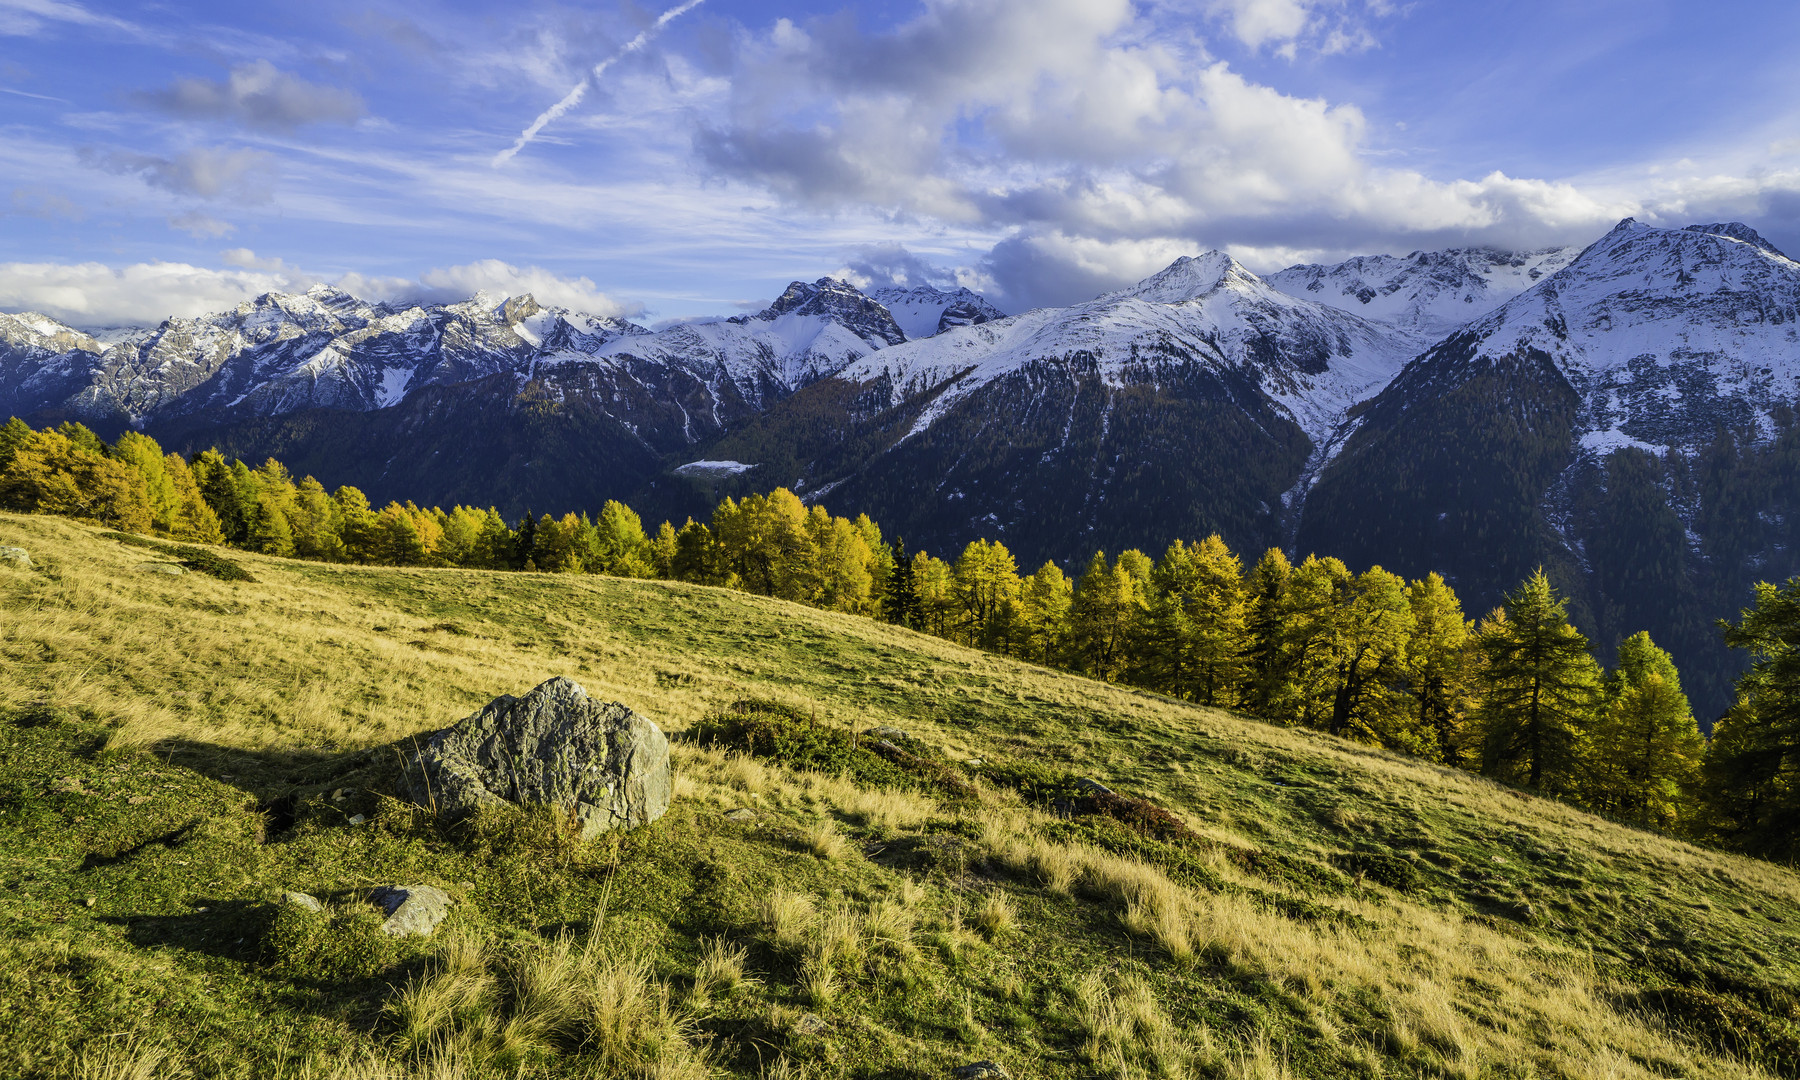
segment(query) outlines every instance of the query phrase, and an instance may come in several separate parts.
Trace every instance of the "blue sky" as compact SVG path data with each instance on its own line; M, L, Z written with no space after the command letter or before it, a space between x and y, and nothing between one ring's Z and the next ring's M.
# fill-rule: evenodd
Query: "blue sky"
M1800 4L1767 2L1368 0L940 0L847 4L707 0L655 27L666 6L365 0L262 0L256 4L0 0L0 310L36 309L89 327L218 309L262 290L334 282L372 299L459 298L482 288L654 321L759 307L789 280L839 272L861 282L963 282L1010 309L1073 301L1148 275L1179 255L1224 247L1258 271L1361 253L1479 244L1518 248L1587 242L1627 214L1660 224L1743 219L1791 251L1800 243ZM512 157L496 162L530 124L585 81L588 90Z

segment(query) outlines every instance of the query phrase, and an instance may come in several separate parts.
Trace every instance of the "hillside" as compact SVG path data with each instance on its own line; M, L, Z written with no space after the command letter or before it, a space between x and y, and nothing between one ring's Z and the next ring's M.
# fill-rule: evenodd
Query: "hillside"
M598 577L340 567L229 553L256 581L145 572L157 556L62 519L0 515L0 543L29 549L37 571L0 570L0 950L0 1074L169 1076L547 1075L933 1077L986 1058L1017 1076L1754 1076L1800 1072L1800 881L1791 872L1630 829L1470 777L1307 732L1272 727L996 657L882 625L719 589ZM404 742L559 673L646 713L677 736L677 800L651 828L581 847L541 814L500 814L442 827L381 796ZM383 952L353 916L303 935L275 901L298 889L353 908L363 889L393 883L436 883L460 898L449 925L425 945ZM795 728L824 774L703 744L694 734L729 726L734 701ZM1026 796L1067 789L1074 776L1168 807L1186 826L1092 814L1061 819ZM930 771L882 780L848 732L884 724L903 730Z

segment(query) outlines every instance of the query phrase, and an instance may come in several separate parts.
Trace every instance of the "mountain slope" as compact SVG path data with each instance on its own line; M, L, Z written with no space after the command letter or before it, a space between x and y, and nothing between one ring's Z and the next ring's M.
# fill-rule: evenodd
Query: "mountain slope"
M1179 261L1135 286L1071 308L1047 309L964 327L865 356L784 402L713 447L709 455L768 466L768 476L795 477L811 497L827 497L840 512L866 511L913 540L952 553L977 536L1001 536L1023 559L1082 559L1095 547L1152 546L1221 529L1234 544L1251 550L1279 539L1283 495L1296 483L1316 446L1335 429L1350 406L1386 384L1408 355L1389 333L1353 315L1277 292L1223 253Z
M1411 574L1445 570L1473 608L1491 603L1535 563L1548 563L1580 601L1582 620L1608 648L1621 635L1647 627L1697 675L1696 705L1713 712L1725 706L1732 667L1709 624L1748 601L1746 573L1777 577L1790 564L1781 501L1761 476L1783 440L1800 383L1800 268L1740 224L1657 230L1628 219L1567 266L1414 360L1387 389L1358 411L1342 449L1307 498L1298 544ZM1721 516L1717 509L1735 496L1737 511ZM1754 501L1771 528L1758 531Z
M1281 291L1352 312L1428 343L1435 342L1564 267L1580 253L1578 248L1564 247L1531 252L1506 252L1489 249L1454 249L1441 252L1415 252L1403 258L1384 255L1357 257L1335 265L1297 265L1267 276L1268 283Z
M664 1076L704 1041L712 1069L748 1078L804 1069L852 1079L936 1076L985 1058L1018 1075L1073 1080L1120 1067L1226 1077L1389 1075L1793 1076L1788 1020L1800 971L1800 883L1788 869L1705 851L1383 752L1059 674L868 621L706 587L591 577L337 567L234 554L256 581L142 573L143 552L63 520L0 514L0 544L25 546L44 569L0 586L0 700L38 703L0 715L1 986L0 1072L34 1079L75 1072L76 1058L165 1048L179 1067L231 1075L341 1077L366 1055L403 1060L409 1035L448 1035L399 996L441 964L451 939L485 945L503 989L524 969L553 976L558 934L595 942L620 988L666 1004L672 1035L620 1009L618 1031L655 1035ZM622 700L675 733L676 800L656 826L582 847L545 815L495 813L449 828L388 799L396 748L552 674L573 677L602 700ZM812 746L860 768L877 757L848 733L887 724L944 776L983 778L985 793L796 768L767 748L729 755L691 737L744 698L775 699ZM280 921L281 893L301 890L354 913L372 883L441 885L458 901L437 938L380 945L347 917L335 926ZM1194 829L1174 841L1097 814L1058 816L1005 785L1081 778L1156 801ZM578 1018L526 1045L545 1077L629 1074ZM498 993L463 1031L462 1075L515 1075L491 1037L521 1011ZM734 987L702 978L715 940L754 977ZM220 663L243 676L222 692Z

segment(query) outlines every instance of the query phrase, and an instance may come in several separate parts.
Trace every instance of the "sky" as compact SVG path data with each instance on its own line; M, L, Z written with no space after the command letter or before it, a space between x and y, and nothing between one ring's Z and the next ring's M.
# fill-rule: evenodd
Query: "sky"
M1800 5L1788 0L878 0L865 2L342 0L174 3L157 0L0 0L0 311L36 310L85 328L144 323L227 308L257 293L331 283L371 300L454 300L485 290L649 323L758 310L794 279L974 287L1007 311L1078 301L1148 276L1177 257L1223 248L1257 272L1363 254L1478 245L1517 250L1590 242L1626 215L1660 226L1741 219L1790 252L1800 248Z

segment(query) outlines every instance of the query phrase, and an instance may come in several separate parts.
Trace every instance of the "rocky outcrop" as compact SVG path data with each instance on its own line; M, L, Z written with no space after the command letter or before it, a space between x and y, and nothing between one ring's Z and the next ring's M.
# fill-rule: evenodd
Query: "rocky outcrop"
M567 813L587 838L612 829L638 827L656 821L667 809L673 784L668 740L654 723L619 703L596 703L579 684L559 676L543 683L522 697L501 696L472 716L427 738L408 763L404 783L410 798L443 814L464 814L488 804L547 805Z

